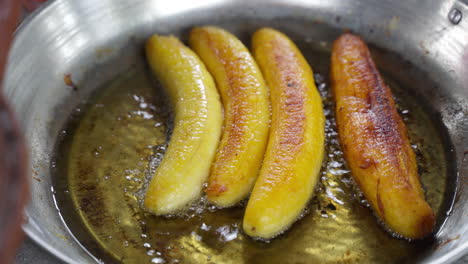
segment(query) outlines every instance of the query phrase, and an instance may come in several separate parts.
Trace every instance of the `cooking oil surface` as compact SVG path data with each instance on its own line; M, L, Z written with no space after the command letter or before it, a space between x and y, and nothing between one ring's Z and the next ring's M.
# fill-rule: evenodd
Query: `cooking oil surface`
M315 78L324 103L326 119L326 152L320 180L314 195L302 216L287 232L270 241L255 241L242 233L242 219L246 202L230 209L218 209L206 203L204 197L195 202L183 214L160 218L147 213L140 207L145 188L163 156L170 133L171 112L159 87L152 82L143 67L136 67L104 87L84 105L79 108L80 114L72 117L57 150L55 181L58 202L65 221L79 241L98 258L107 263L121 262L126 263L383 263L412 262L426 250L431 250L432 239L411 242L396 238L381 225L356 187L345 164L338 141L328 78L329 53L302 48L315 72ZM441 215L445 214L444 200L446 196L447 168L442 141L433 122L414 97L389 78L388 83L394 92L400 112L408 128L412 145L417 155L420 177L426 192L426 198L433 209Z

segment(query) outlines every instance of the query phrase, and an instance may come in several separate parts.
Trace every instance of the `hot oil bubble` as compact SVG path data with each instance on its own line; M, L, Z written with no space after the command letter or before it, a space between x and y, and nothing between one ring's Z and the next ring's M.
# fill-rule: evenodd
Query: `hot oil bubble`
M160 145L148 145L147 147L152 150L153 154L145 158L149 161L147 167L144 171L136 170L132 170L126 171L126 173L139 174L143 173L143 177L139 177L135 182L141 183L140 187L134 194L138 201L138 204L143 208L144 197L149 184L156 172L157 168L161 162L164 156L164 154L167 148L167 144L162 144ZM132 180L134 178L129 176L128 180Z
M164 259L161 257L156 257L151 259L151 263L155 263L158 264L162 263L166 263L165 259Z
M202 239L202 237L194 231L193 232L192 230L191 235L196 241L201 241Z
M212 228L211 227L204 223L202 223L202 225L200 227L201 230L208 231Z
M202 197L194 201L190 204L188 206L185 210L181 210L181 212L176 215L176 216L187 220L195 217L199 217L201 218L203 213L207 207L208 203L206 196L202 196Z
M216 231L219 235L220 236L220 240L224 242L228 242L237 238L239 233L239 229L237 224L232 224L234 225L228 225L222 226L216 229Z

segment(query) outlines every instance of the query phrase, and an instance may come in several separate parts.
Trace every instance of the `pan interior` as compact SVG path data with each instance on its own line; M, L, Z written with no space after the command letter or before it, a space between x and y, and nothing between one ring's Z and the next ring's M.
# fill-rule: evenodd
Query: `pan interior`
M274 26L292 37L306 57L315 72L315 78L323 99L327 119L326 130L326 156L316 191L301 219L285 233L270 241L254 241L242 232L242 219L245 203L230 209L216 209L207 204L203 198L193 204L186 213L167 218L152 216L141 209L140 202L145 187L162 157L170 136L171 110L158 83L152 77L144 61L141 43L136 44L133 62L122 72L97 88L77 106L61 131L61 136L57 142L52 174L56 199L65 223L82 245L98 258L107 261L146 263L365 263L413 262L434 249L438 243L434 237L411 242L395 237L380 224L355 186L344 161L337 139L328 75L331 42L341 31L319 23L313 25L314 37L296 30L298 22L284 22L232 21L218 24L236 34L248 47L251 33L262 26ZM439 119L433 117L433 110L416 93L431 82L424 74L394 53L372 47L373 57L395 96L399 111L408 128L410 139L418 159L419 172L428 202L438 215L438 229L442 225L454 197L455 175L449 169L453 167L449 141ZM402 74L402 68L416 75L419 82L409 82ZM187 27L179 30L181 37L186 36Z

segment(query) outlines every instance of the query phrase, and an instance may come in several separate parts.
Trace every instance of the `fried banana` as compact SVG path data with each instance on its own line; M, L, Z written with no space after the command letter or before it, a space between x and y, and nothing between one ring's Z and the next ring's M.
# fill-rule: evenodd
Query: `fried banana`
M397 112L389 87L385 84L374 63L366 44L357 36L350 34L344 34L334 42L332 50L331 75L333 91L336 104L336 118L339 134L340 143L349 167L355 180L376 213L384 222L387 226L397 233L408 238L421 238L431 233L435 223L434 213L426 201L419 180L415 155L410 145L405 125Z
M208 176L220 137L222 125L222 111L220 99L213 79L203 64L195 53L180 42L177 38L154 35L146 42L146 53L149 65L167 93L175 110L174 127L167 150L149 185L145 196L144 205L149 211L157 215L174 213L182 209L189 203L200 195L202 187Z
M224 128L221 141L210 174L206 191L208 200L219 207L226 207L234 205L247 196L251 190L258 174L264 154L268 137L270 114L268 92L260 71L256 63L247 48L233 35L223 29L211 26L195 27L191 32L189 42L192 49L200 56L215 80L224 106Z
M261 170L249 200L243 221L243 229L249 236L267 239L275 236L287 229L300 215L312 195L316 183L318 179L324 152L324 117L321 99L315 84L312 70L295 44L285 35L271 28L264 28L257 31L253 37L253 53L271 92L272 120L268 145Z

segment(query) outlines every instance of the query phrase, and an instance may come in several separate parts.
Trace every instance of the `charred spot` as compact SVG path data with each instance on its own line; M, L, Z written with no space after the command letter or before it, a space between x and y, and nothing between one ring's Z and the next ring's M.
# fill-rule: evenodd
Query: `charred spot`
M367 48L364 46L360 55L361 57L361 63L355 67L367 79L367 91L365 98L369 106L369 111L373 113L370 117L373 125L367 130L374 139L384 145L388 154L389 160L395 167L401 167L397 156L404 149L403 146L409 143L405 133L405 128L398 114L392 98L391 92L384 82L372 60L371 56ZM367 165L363 164L364 169Z
M245 98L245 94L247 91L242 89L244 86L243 82L247 77L241 69L245 59L245 57L241 56L234 57L225 46L215 41L207 31L201 30L203 37L206 41L210 50L222 64L226 75L228 87L226 93L220 93L224 104L229 101L225 98L226 96L231 98L230 104L224 106L225 109L229 109L231 110L224 113L228 115L225 120L230 120L231 125L225 123L225 128L228 133L223 133L223 137L221 142L223 142L223 148L222 155L216 157L216 160L222 160L226 161L232 159L233 156L237 156L239 155L237 146L240 146L244 138L246 132L243 123L245 123L246 115L245 107L243 107L243 101ZM226 139L224 135L230 135Z
M64 82L65 84L73 89L73 91L77 91L78 89L78 88L75 84L72 79L71 74L65 74L64 77Z
M332 210L336 210L337 208L336 207L333 203L329 203L326 207L328 209Z
M282 126L280 129L281 134L281 139L280 144L285 145L286 148L294 149L302 145L303 141L304 124L306 119L304 107L305 101L305 88L301 83L301 75L299 71L300 67L298 59L294 53L290 51L289 43L288 43L278 39L272 42L273 52L273 58L278 69L278 78L280 81L280 87L278 87L284 99L282 107L284 118Z
M147 234L148 232L148 227L145 225L141 225L141 229L143 234Z
M381 214L382 219L385 219L385 209L383 203L381 199L380 186L380 176L377 181L376 190L376 198L378 207Z
M376 162L374 160L367 158L363 160L362 159L361 165L360 163L359 168L364 169L366 169L376 164Z
M41 182L41 179L37 177L33 176L32 177L33 179L39 182Z
M419 230L421 234L426 234L430 233L433 229L435 222L435 217L432 211L428 214L426 216L422 217L421 221L419 223Z
M223 184L219 184L215 182L215 183L209 185L209 186L206 190L206 192L211 194L213 195L217 195L217 196L227 191L228 190L227 186Z

